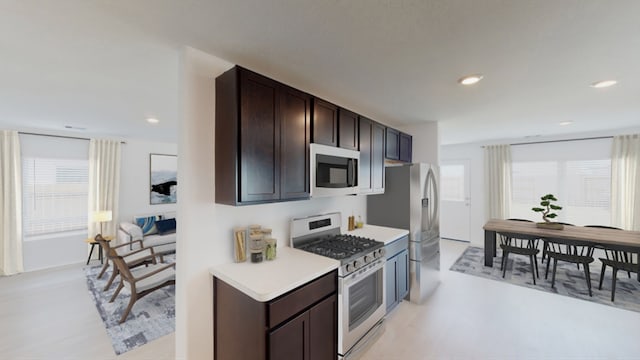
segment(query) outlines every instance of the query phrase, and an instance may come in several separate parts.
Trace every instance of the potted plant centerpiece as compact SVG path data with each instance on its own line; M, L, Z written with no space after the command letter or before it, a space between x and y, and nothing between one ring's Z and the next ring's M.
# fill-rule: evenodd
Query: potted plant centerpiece
M536 207L532 208L533 211L542 213L542 215L544 222L540 222L536 223L536 226L542 228L558 230L563 230L563 225L555 222L552 222L548 219L553 219L557 217L556 213L552 212L552 210L557 211L562 209L562 207L552 203L558 201L556 197L552 194L548 194L541 197L540 207Z

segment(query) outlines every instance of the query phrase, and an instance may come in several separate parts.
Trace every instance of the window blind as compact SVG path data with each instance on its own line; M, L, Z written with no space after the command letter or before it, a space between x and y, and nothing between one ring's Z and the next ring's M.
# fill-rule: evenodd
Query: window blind
M23 232L27 240L32 236L43 235L61 232L86 229L88 212L88 156L89 144L88 140L52 137L29 134L20 134L23 172Z
M610 225L611 157L611 138L548 144L534 144L520 145L512 147L512 190L511 217L541 221L540 214L532 212L531 207L538 206L541 196L551 193L557 196L559 205L563 206L555 220L580 225L594 224L603 225Z

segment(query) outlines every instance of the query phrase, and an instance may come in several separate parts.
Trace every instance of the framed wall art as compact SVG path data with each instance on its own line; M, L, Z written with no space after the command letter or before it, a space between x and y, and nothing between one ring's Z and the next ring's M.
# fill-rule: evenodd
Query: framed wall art
M150 202L152 205L157 204L172 204L177 202L177 155L154 154L150 154Z

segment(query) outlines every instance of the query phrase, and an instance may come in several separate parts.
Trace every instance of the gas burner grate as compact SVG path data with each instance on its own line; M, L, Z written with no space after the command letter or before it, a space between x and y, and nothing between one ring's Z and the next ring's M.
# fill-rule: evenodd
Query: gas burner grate
M366 238L350 235L342 234L344 235L339 235L324 237L320 238L300 247L300 249L339 260L347 259L356 255L364 253L383 246L382 243Z

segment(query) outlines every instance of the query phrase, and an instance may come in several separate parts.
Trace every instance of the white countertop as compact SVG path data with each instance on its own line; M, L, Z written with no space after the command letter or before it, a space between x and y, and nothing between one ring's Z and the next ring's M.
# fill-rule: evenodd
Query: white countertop
M363 228L352 230L354 231L348 231L347 234L369 238L378 241L382 242L386 245L404 236L409 234L409 231L402 229L392 228L373 225L368 224L364 224Z
M258 263L251 263L249 258L245 263L230 263L214 266L209 269L210 274L231 285L259 302L266 302L309 282L326 273L339 267L340 261L288 247L278 247L277 256L275 260Z

